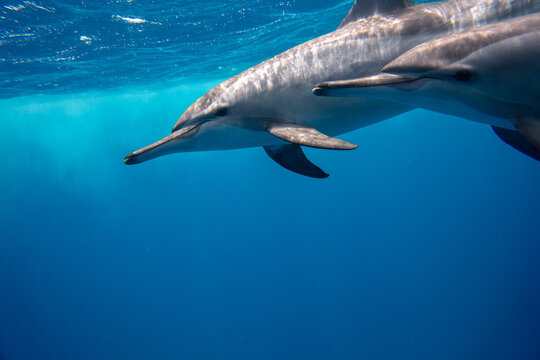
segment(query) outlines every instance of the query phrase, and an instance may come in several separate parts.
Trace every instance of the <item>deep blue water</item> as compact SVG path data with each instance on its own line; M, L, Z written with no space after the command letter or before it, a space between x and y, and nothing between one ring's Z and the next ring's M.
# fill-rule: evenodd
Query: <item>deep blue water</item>
M128 168L121 160L125 154L166 134L185 108L221 80L294 45L335 28L347 12L351 1L331 5L322 1L161 1L143 3L135 0L100 2L3 2L0 12L0 159L0 360L39 359L531 359L540 359L540 239L538 235L540 207L540 164L502 143L488 126L419 109L342 136L361 147L349 153L307 149L308 157L332 175L326 180L307 179L280 168L260 149L176 154ZM146 20L135 24L121 18Z

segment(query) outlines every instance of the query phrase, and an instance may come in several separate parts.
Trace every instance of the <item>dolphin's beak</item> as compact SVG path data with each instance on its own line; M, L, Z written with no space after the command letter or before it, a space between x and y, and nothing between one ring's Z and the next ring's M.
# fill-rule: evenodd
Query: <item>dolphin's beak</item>
M315 88L312 90L313 94L318 96L339 97L355 97L360 96L359 92L363 89L376 87L401 84L411 82L416 80L419 78L414 76L380 73L378 75L348 80L324 82L317 84Z
M124 163L128 165L136 164L161 156L175 152L175 144L182 140L190 138L196 135L200 127L204 122L188 126L180 130L176 131L164 138L148 146L138 150L128 155L124 159Z

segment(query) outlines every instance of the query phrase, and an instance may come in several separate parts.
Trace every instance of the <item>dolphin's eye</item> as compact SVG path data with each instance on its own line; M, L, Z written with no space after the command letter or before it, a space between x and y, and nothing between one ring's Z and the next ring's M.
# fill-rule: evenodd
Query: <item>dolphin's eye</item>
M454 74L454 78L459 81L464 82L470 81L472 79L472 75L471 71L467 70L459 70Z
M227 115L228 113L228 108L226 107L221 107L223 108L219 108L214 114L215 116L222 117Z

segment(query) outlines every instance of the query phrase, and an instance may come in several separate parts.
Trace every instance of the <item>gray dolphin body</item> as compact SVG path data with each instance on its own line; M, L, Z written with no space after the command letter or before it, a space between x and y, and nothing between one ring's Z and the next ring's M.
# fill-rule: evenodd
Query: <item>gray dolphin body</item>
M174 126L172 134L153 144L129 154L125 159L125 164L135 164L160 156L177 152L219 150L262 146L271 158L287 169L308 176L320 178L329 176L306 159L300 146L333 149L353 149L357 146L333 137L394 116L414 108L408 105L378 99L362 98L328 98L314 96L311 91L316 84L326 81L353 79L378 73L383 66L406 51L426 41L461 30L537 11L540 7L540 0L457 0L438 3L416 4L403 0L357 0L348 15L336 31L304 43L247 70L217 86L190 106Z
M378 75L358 79L321 83L314 90L315 94L330 96L358 96L389 100L458 116L475 121L486 122L494 126L495 131L506 143L540 161L540 12L456 33L418 45L386 65Z

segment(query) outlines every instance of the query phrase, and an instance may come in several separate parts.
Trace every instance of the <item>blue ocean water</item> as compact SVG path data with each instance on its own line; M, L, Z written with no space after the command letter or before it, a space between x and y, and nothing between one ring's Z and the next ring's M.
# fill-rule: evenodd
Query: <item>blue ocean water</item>
M133 167L122 163L125 154L166 134L185 108L221 80L297 44L334 29L346 14L352 2L248 0L244 1L84 1L3 1L0 13L0 226L0 360L43 359L540 359L540 245L538 233L540 208L540 164L502 143L488 126L430 112L416 110L342 136L360 147L351 153L306 149L307 156L332 175L323 181L302 177L278 167L261 149L175 154Z

